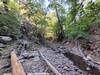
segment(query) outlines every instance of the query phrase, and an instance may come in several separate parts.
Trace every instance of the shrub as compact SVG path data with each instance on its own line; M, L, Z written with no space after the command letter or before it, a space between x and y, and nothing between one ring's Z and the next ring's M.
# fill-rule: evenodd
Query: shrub
M0 35L6 35L10 36L11 35L17 38L20 33L19 29L20 25L20 23L14 14L15 13L8 12L10 13L0 14Z

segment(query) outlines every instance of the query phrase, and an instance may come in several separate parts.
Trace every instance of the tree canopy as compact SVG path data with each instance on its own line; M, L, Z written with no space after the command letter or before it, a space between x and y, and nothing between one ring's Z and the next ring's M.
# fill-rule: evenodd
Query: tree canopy
M89 32L91 29L98 28L100 27L100 1L98 0L0 0L0 35L12 35L12 34L16 36L16 35L20 34L20 29L19 31L21 24L22 20L25 19L31 23L34 31L32 32L35 34L42 33L45 38L53 38L58 40L61 41L65 38L72 39L77 39L80 37L86 38L89 36Z

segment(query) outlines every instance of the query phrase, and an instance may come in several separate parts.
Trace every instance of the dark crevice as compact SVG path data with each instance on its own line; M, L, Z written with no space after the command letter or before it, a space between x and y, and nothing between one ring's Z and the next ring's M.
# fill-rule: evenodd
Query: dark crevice
M67 52L68 53L64 53L64 57L65 56L71 60L74 64L76 66L80 69L88 73L88 74L95 75L100 75L100 70L95 67L91 65L88 65L85 60L81 57L77 55Z

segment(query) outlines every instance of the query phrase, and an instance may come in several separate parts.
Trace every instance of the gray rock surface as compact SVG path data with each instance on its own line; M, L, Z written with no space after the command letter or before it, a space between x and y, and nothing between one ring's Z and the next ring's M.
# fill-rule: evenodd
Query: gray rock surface
M13 38L6 36L0 36L0 42L3 43L7 43L13 40L11 39Z
M78 68L78 67L75 66L72 61L67 58L62 54L56 53L50 49L48 48L42 48L40 49L43 54L48 61L59 71L62 75L87 75L87 73L86 73Z
M2 43L0 43L0 48L4 48L6 46Z

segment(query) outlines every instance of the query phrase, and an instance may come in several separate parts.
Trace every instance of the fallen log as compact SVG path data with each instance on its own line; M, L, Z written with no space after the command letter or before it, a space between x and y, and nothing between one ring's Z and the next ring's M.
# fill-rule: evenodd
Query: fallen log
M17 57L14 51L12 51L11 54L11 61L12 71L12 75L26 75L23 68L21 63L19 62Z
M55 75L62 75L57 71L59 70L56 70L54 66L45 58L41 52L40 50L39 53L42 58L45 62L49 68L54 74Z

